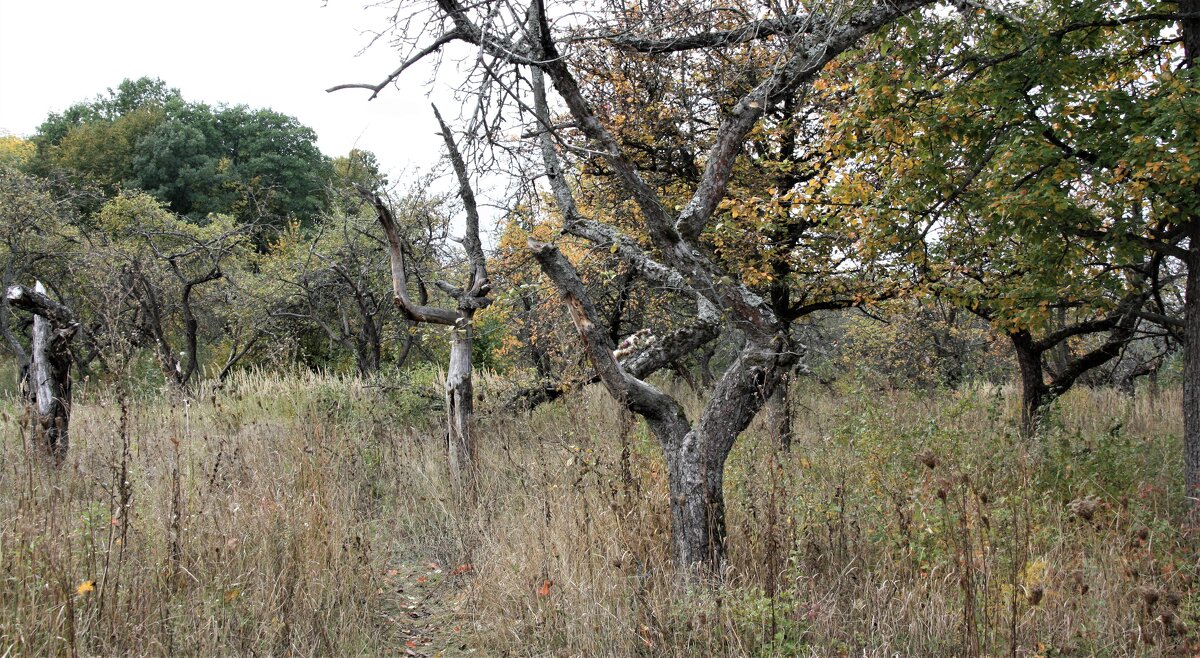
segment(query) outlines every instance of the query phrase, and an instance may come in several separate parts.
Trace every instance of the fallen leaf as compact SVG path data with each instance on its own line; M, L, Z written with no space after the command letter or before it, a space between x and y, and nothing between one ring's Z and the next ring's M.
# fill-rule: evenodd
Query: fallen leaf
M77 588L77 595L83 595L93 591L95 588L95 580L84 580Z
M541 585L537 590L537 595L540 597L545 597L549 595L552 585L553 585L553 581L549 579L545 579Z

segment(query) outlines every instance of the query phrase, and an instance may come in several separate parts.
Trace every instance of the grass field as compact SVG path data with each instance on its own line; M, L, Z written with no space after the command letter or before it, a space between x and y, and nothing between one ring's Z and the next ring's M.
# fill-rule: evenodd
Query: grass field
M728 466L729 566L719 586L681 589L669 570L666 487L657 448L640 422L624 416L602 390L584 390L530 415L513 416L489 405L501 383L482 381L480 473L475 500L456 500L447 484L437 413L415 391L329 376L244 374L219 392L201 391L190 402L158 394L124 401L106 390L79 390L69 462L58 471L30 454L21 439L22 411L5 403L0 461L0 655L295 655L730 656L1195 655L1200 624L1196 538L1181 534L1181 422L1177 392L1131 398L1109 391L1075 391L1064 399L1039 437L1015 436L1017 408L1011 391L986 386L918 395L845 385L834 391L802 383L794 392L795 444L784 454L762 422L743 435Z

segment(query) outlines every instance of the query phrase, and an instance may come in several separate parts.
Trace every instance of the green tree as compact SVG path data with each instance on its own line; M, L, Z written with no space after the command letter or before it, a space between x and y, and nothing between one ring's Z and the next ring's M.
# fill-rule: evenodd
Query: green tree
M928 292L950 299L991 321L1011 342L1020 368L1027 430L1044 405L1087 373L1117 358L1129 341L1145 336L1138 322L1171 276L1161 276L1164 255L1155 245L1164 228L1164 197L1187 187L1187 164L1197 146L1146 117L1163 111L1176 132L1195 117L1186 105L1159 105L1158 94L1178 95L1155 78L1178 65L1179 52L1169 31L1177 17L1154 2L1114 3L1042 0L1016 5L1009 11L966 12L962 19L931 30L928 24L903 24L880 36L879 50L845 75L858 92L838 123L836 139L849 154L836 170L860 190L847 200L861 206L867 223L889 225L902 242L920 246L911 259L929 281ZM1155 164L1152 171L1177 177L1168 186L1132 176L1132 153L1148 143L1180 156L1179 165Z
M91 101L76 103L62 113L51 113L39 127L32 140L37 148L37 155L29 165L32 171L46 175L54 167L83 165L83 171L100 175L104 180L115 179L99 166L94 166L86 160L69 160L65 163L59 162L57 148L73 131L94 124L99 127L92 132L104 133L104 124L111 124L131 114L146 113L156 116L158 121L163 120L170 109L181 106L183 101L177 89L169 88L159 79L144 77L137 80L124 80L115 90L111 88ZM126 135L119 135L129 144L119 144L117 148L123 148L127 158L137 136L131 142ZM135 125L144 126L145 121L135 121ZM128 165L123 163L122 168L127 169ZM116 176L117 183L123 180Z
M0 166L12 168L22 168L36 155L36 145L32 142L10 134L0 134Z
M211 213L231 215L241 223L260 227L260 245L293 220L309 226L329 205L328 190L333 173L330 163L315 146L316 134L294 118L266 109L252 109L242 105L213 107L184 101L179 92L157 79L143 78L135 81L127 80L94 100L74 105L61 114L51 114L32 139L38 150L26 168L41 175L66 170L81 180L101 186L110 197L122 189L141 188L169 205L173 212L203 223Z
M96 295L98 299L120 298L125 311L106 315L116 320L107 328L109 332L132 337L132 347L151 348L165 379L180 388L186 388L209 359L202 352L219 341L221 328L229 323L218 288L229 285L230 278L245 261L251 248L248 229L227 216L213 216L202 227L172 213L157 200L144 193L125 193L109 201L95 218L96 229L103 234L103 241L96 245L97 258L91 264L104 270L94 273L92 286L101 285L107 289Z
M327 188L332 177L331 165L315 146L315 133L292 118L269 110L252 110L244 106L212 108L202 104L192 104L160 124L139 142L133 158L134 183L169 204L173 210L200 222L210 213L229 213L243 223L278 231L293 219L310 226L328 204Z

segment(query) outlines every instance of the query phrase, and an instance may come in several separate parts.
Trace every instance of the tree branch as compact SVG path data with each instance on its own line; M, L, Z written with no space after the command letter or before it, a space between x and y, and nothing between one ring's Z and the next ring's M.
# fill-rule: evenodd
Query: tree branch
M44 294L18 285L13 285L8 288L6 295L7 302L13 306L41 316L50 321L58 331L69 330L73 333L79 326L74 314L69 308Z
M337 85L324 90L328 93L346 89L367 89L373 92L367 101L374 100L382 91L389 84L396 80L404 71L427 56L436 52L449 43L462 38L462 34L457 30L451 30L437 39L428 46L409 58L381 82L377 84L357 83Z
M466 230L463 242L464 248L472 267L470 278L465 287L467 292L462 296L474 299L471 308L481 308L480 303L487 295L491 288L486 269L486 260L480 238L480 218L474 193L472 189L464 160L453 139L453 135L435 105L432 108L441 130L455 174L459 182L459 195L463 202L466 215Z
M410 320L445 325L454 325L458 318L458 313L446 309L416 304L410 299L407 289L407 280L405 262L401 241L390 209L386 203L378 194L361 188L357 188L361 196L375 207L378 220L387 238L394 293L394 303Z
M613 354L614 346L600 319L599 315L575 269L554 245L536 242L530 238L529 247L544 273L555 284L567 305L586 352L601 381L615 398L654 424L687 424L683 409L676 401L653 386L626 372Z

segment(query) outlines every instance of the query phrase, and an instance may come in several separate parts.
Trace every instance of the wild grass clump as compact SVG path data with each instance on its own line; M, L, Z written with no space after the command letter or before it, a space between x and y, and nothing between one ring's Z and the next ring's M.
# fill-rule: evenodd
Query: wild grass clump
M224 391L194 397L156 396L134 399L97 392L75 407L71 451L66 465L57 470L29 452L21 437L22 410L7 405L0 468L0 641L0 655L292 655L373 654L392 650L394 643L379 606L382 568L392 557L381 526L394 515L393 491L408 444L419 440L371 421L387 406L379 392L355 380L308 377L275 378L260 374L241 377Z
M1060 402L1036 437L1017 437L1018 404L1010 390L987 386L919 394L848 385L832 390L802 384L793 393L793 445L785 453L765 419L746 432L730 459L726 480L730 563L717 586L680 586L670 566L665 472L653 437L598 388L581 391L527 415L501 409L503 382L480 377L479 470L472 497L459 498L448 484L434 376L389 383L300 373L283 377L259 372L187 399L163 395L132 399L93 390L77 408L71 457L60 471L29 454L20 439L20 410L8 405L0 467L0 654L433 655L741 656L746 655L1175 655L1196 648L1198 616L1196 542L1181 532L1179 394L1127 397L1108 391L1075 391ZM694 413L701 401L679 390Z
M540 410L527 420L498 422L491 431L501 451L488 450L481 499L491 501L473 551L476 574L461 597L460 614L474 621L478 649L515 655L997 655L1153 655L1178 653L1195 642L1197 617L1195 544L1180 531L1178 396L1129 398L1110 391L1078 391L1063 400L1039 436L1017 437L1018 404L1012 391L987 386L926 395L847 388L833 392L814 387L795 391L793 449L783 453L765 421L748 430L730 460L726 482L730 550L728 571L717 589L680 590L669 567L666 486L657 448L641 424L631 422L601 390L587 391L566 405Z

